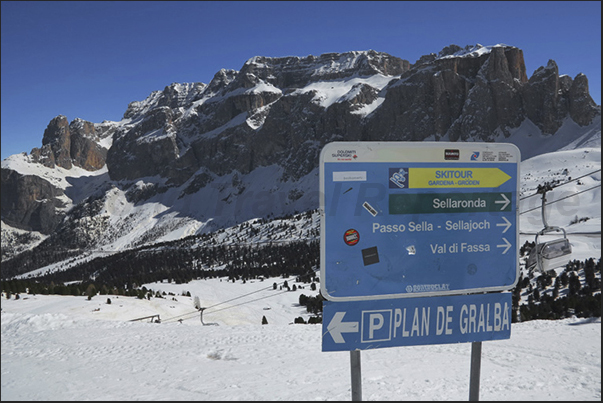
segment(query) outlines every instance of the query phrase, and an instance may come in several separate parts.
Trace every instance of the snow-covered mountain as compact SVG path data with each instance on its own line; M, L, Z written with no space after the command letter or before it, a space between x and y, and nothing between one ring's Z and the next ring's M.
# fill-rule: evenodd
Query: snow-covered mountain
M415 64L384 53L369 51L282 58L253 57L238 70L220 70L210 83L173 84L152 93L144 100L131 103L120 122L93 123L59 116L52 120L43 135L43 147L2 160L2 278L24 273L73 266L74 262L183 238L211 234L213 241L224 242L220 234L255 228L244 241L240 235L237 242L267 242L265 222L315 210L318 206L318 155L323 145L332 141L505 141L518 145L525 161L559 150L590 150L600 163L601 108L591 100L586 76L560 76L554 60L536 70L528 80L521 50L508 45L459 47L452 44L437 54L424 55ZM301 239L316 240L317 216L310 214L303 233ZM576 171L585 172L592 166L576 160ZM278 232L279 241L292 240L291 233ZM534 166L531 173L542 180L547 176ZM287 228L297 226L288 220Z

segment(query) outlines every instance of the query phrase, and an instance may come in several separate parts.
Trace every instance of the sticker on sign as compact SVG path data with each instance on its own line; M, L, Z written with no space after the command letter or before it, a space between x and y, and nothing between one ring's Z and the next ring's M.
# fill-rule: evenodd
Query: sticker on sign
M348 171L344 172L333 172L333 181L336 182L359 181L366 181L367 179L365 171Z

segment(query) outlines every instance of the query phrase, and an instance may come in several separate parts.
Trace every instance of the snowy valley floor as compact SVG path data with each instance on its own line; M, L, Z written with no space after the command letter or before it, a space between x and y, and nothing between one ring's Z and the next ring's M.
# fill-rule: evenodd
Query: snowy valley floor
M1 400L351 400L349 352L321 352L321 325L292 324L294 318L308 315L297 302L300 293L313 294L304 289L285 293L271 289L272 279L261 283L235 284L213 280L192 282L188 284L153 284L146 287L174 292L175 297L140 300L133 297L112 297L112 304L106 304L106 296L97 296L88 302L85 297L24 295L19 300L2 298L1 331ZM575 318L556 321L535 321L513 324L510 340L483 342L479 400L601 400L601 321ZM468 400L471 344L455 344L390 348L361 351L363 400ZM193 308L193 296L202 294L201 302L206 306L252 292L249 296L222 306L228 308L206 317L205 322L219 325L203 326ZM163 323L132 322L128 320L160 312ZM179 295L183 290L191 290L191 298ZM269 323L261 326L261 316L266 316ZM221 296L221 301L213 298L211 292ZM181 323L173 319L187 318Z

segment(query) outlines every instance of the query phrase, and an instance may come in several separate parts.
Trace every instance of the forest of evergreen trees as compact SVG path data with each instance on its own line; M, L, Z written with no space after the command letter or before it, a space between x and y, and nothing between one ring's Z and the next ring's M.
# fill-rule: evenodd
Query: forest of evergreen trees
M134 247L115 255L115 259L105 258L109 268L115 262L121 262L119 266L131 266L135 271L139 264L138 260L147 261L146 255L156 253L158 249L170 249L178 252L160 252L157 257L169 259L176 258L178 262L176 266L169 264L165 267L167 271L183 268L182 264L189 264L180 257L188 251L188 256L194 261L196 252L202 249L210 250L216 248L241 248L250 239L261 234L264 241L263 245L273 245L295 243L292 238L311 240L319 237L318 228L312 225L312 216L316 214L316 210L310 210L304 213L290 214L270 220L264 218L256 219L254 223L246 222L233 227L230 235L225 235L226 229L220 229L215 232L188 236L182 239ZM25 251L10 259L3 261L0 273L2 281L54 264L58 264L57 269L61 271L67 271L66 266L72 265L76 260L89 253L90 245L81 244L68 232L62 232L60 236L48 238L35 248ZM200 252L202 258L209 258L202 264L211 266L217 260L221 259L226 255L218 250L216 255L211 252ZM299 229L296 224L305 223L303 231ZM92 267L99 265L85 263L84 266ZM79 271L87 271L81 267L75 267ZM224 235L223 242L216 240ZM223 258L219 264L229 261ZM79 282L87 275L83 273L84 277L80 277ZM200 249L197 245L204 245ZM212 256L218 256L215 260ZM145 241L139 240L141 244Z
M231 281L295 276L299 282L311 283L313 287L318 280L316 271L319 267L319 240L249 246L243 245L219 245L196 248L184 248L172 243L132 250L86 262L64 271L58 271L27 279L2 281L2 291L9 295L28 291L33 294L86 295L93 293L124 295L146 298L163 296L140 286L148 283L166 281L183 284L195 279L214 278L225 278ZM575 315L579 317L601 317L601 263L591 258L584 261L570 261L558 276L554 270L544 273L530 272L526 277L522 276L513 290L513 322L537 319L558 319ZM309 297L302 294L299 303L318 318L322 313L322 296ZM519 251L525 257L533 245L526 243Z
M570 261L558 276L553 269L534 277L536 281L531 281L530 277L521 277L513 291L513 307L519 310L519 316L513 321L525 321L535 319L559 319L575 315L579 317L601 317L601 265L600 259L596 262L591 258L581 262L577 260ZM527 303L519 304L521 295L527 298Z
M34 278L2 280L2 291L17 293L29 289L30 293L74 295L81 295L91 283L102 294L138 295L137 288L142 284L165 281L181 284L195 279L222 278L245 281L261 277L266 278L296 276L300 282L311 283L315 278L319 263L319 241L300 242L280 243L255 246L222 245L192 249L168 246L131 250L85 262L67 270L43 274Z

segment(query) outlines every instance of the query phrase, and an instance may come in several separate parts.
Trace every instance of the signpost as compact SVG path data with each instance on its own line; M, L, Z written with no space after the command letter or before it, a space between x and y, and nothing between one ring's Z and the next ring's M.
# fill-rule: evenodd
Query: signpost
M469 342L510 338L511 294L507 292L518 282L518 187L520 152L515 145L496 143L401 142L343 142L327 144L322 150L320 161L321 263L321 292L326 300L323 306L323 351L356 351L366 349L412 345Z

